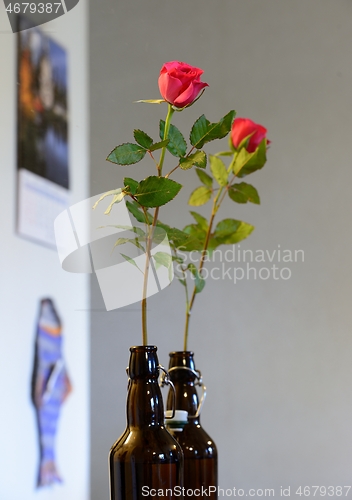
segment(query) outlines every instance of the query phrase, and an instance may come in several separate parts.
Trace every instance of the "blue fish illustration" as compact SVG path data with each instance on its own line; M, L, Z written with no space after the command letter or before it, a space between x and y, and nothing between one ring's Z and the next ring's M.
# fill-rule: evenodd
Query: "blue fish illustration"
M33 403L36 409L40 448L40 464L37 485L38 487L50 485L62 481L57 470L55 458L55 439L60 409L62 404L72 389L71 383L66 370L62 354L62 328L60 319L55 309L54 303L50 298L41 300L38 324L36 336L35 359L33 375L32 392Z

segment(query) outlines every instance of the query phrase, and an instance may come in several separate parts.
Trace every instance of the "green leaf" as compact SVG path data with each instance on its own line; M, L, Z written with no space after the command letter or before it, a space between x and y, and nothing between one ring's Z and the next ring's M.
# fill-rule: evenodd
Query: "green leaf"
M233 234L235 234L239 227L240 227L241 221L233 219L224 219L218 223L213 234L216 238L221 239L227 240L229 237L230 239Z
M162 149L162 148L167 146L169 142L168 138L167 140L162 141L154 144L149 148L150 151L154 151L157 150Z
M138 186L138 181L135 180L131 178L127 177L125 177L124 180L124 185L126 188L129 187L131 193L134 195Z
M168 270L168 277L170 282L172 281L173 277L173 268L172 257L171 255L164 252L158 252L153 255L153 257L156 261L156 265L161 265L167 268Z
M105 198L108 196L115 195L117 195L121 193L123 189L119 188L118 189L109 191L103 194L95 203L92 208L95 209L100 202Z
M233 151L221 151L223 152L219 152L214 155L216 156L231 156L233 155Z
M160 227L162 229L168 234L168 233L172 228L166 224L162 223L159 219L157 222L157 227Z
M200 150L204 145L206 143L216 139L220 139L226 136L229 132L235 115L235 111L231 111L220 120L221 121L214 123L210 123L203 114L194 124L191 131L190 138L191 145Z
M148 135L144 132L138 129L135 129L134 132L134 137L137 143L147 150L149 150L153 143L153 139Z
M174 156L181 157L185 156L187 149L187 145L185 140L182 134L177 127L170 123L170 127L168 136L169 142L167 146L168 151ZM165 121L160 119L159 130L159 135L162 140L164 139Z
M163 252L159 251L152 255L152 256L158 264L162 265L167 268L169 268L172 263L172 259L171 255L165 252Z
M254 230L254 226L251 225L242 221L231 219L225 219L218 223L212 236L211 237L209 248L213 249L218 246L222 244L235 244L241 241L247 237Z
M187 242L190 238L188 234L176 228L173 228L159 221L157 223L157 227L159 227L165 231L167 233L168 239L172 247L172 248L176 249L183 248L183 247Z
M259 145L251 158L241 170L238 176L243 177L250 174L259 169L263 168L267 160L266 156L267 142L265 138Z
M136 238L118 238L114 245L114 248L118 246L123 244L130 243L134 245L138 248L144 252L145 252L145 248L140 244L140 239Z
M228 175L227 170L225 165L221 159L215 156L211 155L209 155L210 163L210 169L214 177L220 186L226 186L228 182Z
M212 192L212 190L207 187L203 186L197 188L192 192L188 202L189 205L194 206L200 206L206 203L210 200Z
M199 145L199 148L203 147L205 143L205 139L207 135L210 123L206 118L204 114L203 113L196 121L193 125L191 130L190 137L190 141L193 146L196 147Z
M189 240L189 235L188 235L182 231L177 229L178 228L171 228L171 230L168 234L169 241L171 241L174 248L176 249L180 249L184 247L187 243Z
M249 135L242 139L242 140L238 146L237 148L233 148L238 151L242 149L243 148L247 148L250 138L254 135L255 131L251 132Z
M159 227L153 229L151 225L149 228L149 233L150 237L152 234L152 241L157 245L161 244L162 245L169 247L166 237L165 231L158 228Z
M183 247L183 250L188 251L200 251L203 249L206 236L207 232L203 230L199 224L192 224L187 226L182 230L189 235L189 238Z
M255 187L249 184L243 182L241 183L235 184L230 187L228 191L229 197L234 201L238 203L244 203L251 202L256 204L260 204L260 199L257 191Z
M197 223L201 228L202 230L207 231L208 231L208 227L209 227L207 219L197 212L191 211L191 215L193 216Z
M121 253L120 255L128 262L135 266L142 274L144 274L133 259L128 256Z
M202 170L196 169L196 172L201 182L208 187L212 187L213 180L207 173Z
M266 150L267 146L266 139L262 139L264 140L260 143L255 152L249 154L246 149L242 148L234 158L234 160L232 163L232 169L235 175L239 177L244 177L244 176L252 173L257 170L262 168L266 162Z
M145 247L140 243L143 240L140 238L136 238L132 239L131 237L130 243L134 245L145 253L146 251ZM145 241L144 238L143 241Z
M149 222L150 225L153 221L153 218L151 214L147 211L148 220L149 221L147 221L144 213L137 203L134 201L132 202L126 201L126 206L130 212L138 222L146 224Z
M134 164L138 162L143 159L147 151L146 149L139 145L130 143L125 143L119 146L118 146L111 152L107 158L107 160L113 163L121 165L127 165Z
M134 226L116 225L109 225L105 227L112 227L122 229L133 232L138 235L144 238L145 240L145 232L139 227Z
M126 192L122 191L118 194L114 195L114 196L112 201L104 213L105 215L109 215L111 211L114 204L120 203L126 194Z
M206 168L207 160L207 156L204 151L197 151L197 152L190 155L184 158L180 158L180 165L181 169L186 170L192 167L193 165L199 168Z
M154 176L150 176L140 182L136 191L135 196L138 197L138 202L145 207L158 207L164 205L173 199L178 193L182 187L179 183L167 178Z
M237 154L235 154L231 164L231 168L233 172L236 176L240 173L241 169L247 164L254 154L255 153L248 153L246 149L242 148Z
M114 246L115 247L126 243L130 241L130 238L118 238L115 243Z
M184 263L184 259L183 259L180 257L176 255L177 256L172 256L172 261L182 264Z
M145 103L156 104L160 104L164 102L167 102L163 99L150 99L146 100L139 100L134 102L139 103Z
M194 264L190 263L187 267L193 275L195 279L195 287L196 293L200 293L203 289L206 283L204 279L198 271L198 270Z
M235 189L235 187L231 187L228 191L228 194L230 198L231 199L235 202L243 204L248 202L248 197L243 193L238 190Z

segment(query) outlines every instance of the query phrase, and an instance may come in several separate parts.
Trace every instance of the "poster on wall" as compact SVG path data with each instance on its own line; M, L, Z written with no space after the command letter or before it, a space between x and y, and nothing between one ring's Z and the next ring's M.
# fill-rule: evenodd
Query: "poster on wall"
M17 220L17 230L20 235L53 248L56 247L54 233L54 221L58 214L69 206L68 120L67 55L65 49L37 28L32 28L30 20L20 15L18 20L21 30L18 34L18 115L17 154L18 189Z

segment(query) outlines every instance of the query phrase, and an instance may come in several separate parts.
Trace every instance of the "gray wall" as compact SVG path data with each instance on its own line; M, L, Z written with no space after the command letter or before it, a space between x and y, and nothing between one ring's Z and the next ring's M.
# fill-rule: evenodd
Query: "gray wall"
M176 59L204 68L204 79L210 86L199 102L189 110L175 116L174 123L185 132L203 111L214 122L234 106L240 116L247 116L267 126L272 143L266 168L247 179L259 189L262 206L225 204L223 214L253 223L257 228L240 249L265 250L304 250L304 262L285 263L277 261L252 264L257 267L290 267L291 279L245 279L235 284L228 279L210 280L196 305L192 319L190 349L195 350L197 365L203 372L209 395L202 416L203 425L219 446L221 488L274 488L278 497L280 486L291 486L291 498L299 485L350 485L352 454L351 348L351 214L350 187L352 179L350 150L352 105L351 92L352 3L345 0L302 0L172 1L102 0L90 3L91 179L92 195L120 186L125 175L140 178L151 174L153 166L147 161L132 167L117 167L103 160L115 145L131 140L133 128L141 128L156 137L159 118L164 118L165 107L132 104L137 99L158 97L157 77L163 62ZM106 313L94 276L92 280L91 409L92 499L108 499L107 457L109 448L125 428L126 375L129 345L140 344L140 316L138 304ZM182 349L183 313L183 291L176 281L168 289L149 300L149 342L158 345L161 363L168 364L168 351ZM162 217L180 226L191 220L186 204L190 191L198 185L195 172L178 172L174 178L185 185L177 201L161 210ZM212 143L206 151L215 152L223 145ZM230 262L230 267L243 265Z

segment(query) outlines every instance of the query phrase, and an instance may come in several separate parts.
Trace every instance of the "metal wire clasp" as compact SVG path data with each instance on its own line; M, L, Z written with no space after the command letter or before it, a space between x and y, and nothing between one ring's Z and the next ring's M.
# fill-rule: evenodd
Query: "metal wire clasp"
M166 385L170 386L172 390L172 412L171 416L165 416L165 419L173 419L175 415L176 407L176 391L174 385L170 379L169 373L168 372L163 366L159 364L158 367L161 372L160 379L160 387L164 387Z
M207 392L206 391L206 387L203 383L202 375L200 370L194 370L191 368L184 366L174 366L169 369L169 373L170 372L174 370L186 370L190 372L195 376L196 380L194 384L200 387L202 391L201 397L195 415L188 415L188 418L198 418L201 412L206 396Z

